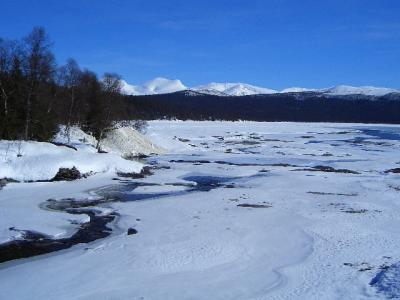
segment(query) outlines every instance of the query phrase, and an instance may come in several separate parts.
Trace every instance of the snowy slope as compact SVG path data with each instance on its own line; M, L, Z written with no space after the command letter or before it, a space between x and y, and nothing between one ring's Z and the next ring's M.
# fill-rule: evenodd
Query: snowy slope
M241 83L217 83L213 82L208 84L192 88L192 90L198 91L200 92L218 95L221 94L227 96L239 96L259 94L268 94L277 93L277 91L271 89L259 87L247 84Z
M145 95L160 94L171 93L187 89L180 80L170 80L165 78L159 77L152 80L146 82L141 85L129 85L126 81L122 81L122 90L124 94L131 95Z
M368 86L356 87L344 85L340 85L331 88L319 90L320 91L327 94L334 95L354 95L356 94L372 96L382 96L390 93L399 92L398 90L388 88L376 87Z
M298 87L290 87L292 88L287 88L282 90L282 91L279 92L281 93L294 93L307 92L316 91L315 89L311 89Z
M121 155L123 157L129 157L141 155L160 154L164 152L161 148L152 143L151 141L134 129L130 127L120 127L122 128L115 129L107 133L106 137L102 140L100 144L100 148L104 151Z

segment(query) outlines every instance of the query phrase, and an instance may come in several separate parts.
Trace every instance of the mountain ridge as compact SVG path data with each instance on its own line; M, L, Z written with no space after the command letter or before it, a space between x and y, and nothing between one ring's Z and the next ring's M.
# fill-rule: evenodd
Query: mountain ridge
M221 96L241 96L275 94L298 93L306 93L310 92L336 96L358 95L371 96L382 96L393 93L400 93L400 90L391 88L368 86L364 86L356 87L348 85L341 85L320 89L315 89L296 87L287 88L280 91L276 90L252 85L244 83L222 83L212 82L207 84L194 87L187 87L178 79L171 80L163 77L158 77L139 85L132 85L123 80L122 83L122 92L127 95L148 95L165 94L183 91L190 91L203 94Z

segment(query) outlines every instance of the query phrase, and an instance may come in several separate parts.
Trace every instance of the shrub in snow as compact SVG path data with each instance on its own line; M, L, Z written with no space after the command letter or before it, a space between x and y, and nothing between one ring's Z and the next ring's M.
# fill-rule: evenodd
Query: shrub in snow
M132 228L128 228L127 233L127 235L131 235L139 233L138 232L136 229Z
M400 172L400 168L393 168L395 169L390 169L385 171L385 173L392 173L399 174Z
M147 121L143 120L138 120L133 123L133 128L139 132L143 134L145 134L147 131L148 124Z
M145 134L147 131L148 126L148 122L145 120L130 120L128 121L121 121L115 124L114 127L116 128L127 127L131 127L142 134Z
M52 178L52 181L69 181L76 180L82 178L82 176L78 169L77 170L75 166L71 168L60 168L56 175Z

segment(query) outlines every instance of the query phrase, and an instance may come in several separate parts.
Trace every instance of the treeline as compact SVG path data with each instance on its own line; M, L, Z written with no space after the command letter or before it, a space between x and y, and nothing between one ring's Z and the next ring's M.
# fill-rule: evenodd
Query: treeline
M170 94L143 96L130 96L131 100L134 104L139 118L149 120L154 119L229 120L278 121L315 122L346 122L369 123L385 123L400 124L400 94L391 94L380 97L374 97L359 95L339 96L335 97L312 93L257 95L251 96L229 97L189 93L184 91Z
M47 141L54 135L59 124L67 125L65 135L69 138L69 129L74 125L78 125L95 136L99 141L114 120L130 118L127 114L127 102L121 94L121 78L117 74L107 73L100 80L94 72L80 68L77 62L73 59L69 59L65 65L58 66L52 51L52 44L44 29L40 27L36 27L24 38L20 40L12 40L0 39L0 139L17 139Z

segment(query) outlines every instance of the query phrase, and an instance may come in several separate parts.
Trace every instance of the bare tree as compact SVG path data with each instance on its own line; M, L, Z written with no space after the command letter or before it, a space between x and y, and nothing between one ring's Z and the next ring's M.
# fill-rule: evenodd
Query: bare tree
M39 84L51 80L55 67L55 62L54 57L51 51L51 43L45 31L42 27L35 27L29 35L25 39L24 71L27 79L26 104L26 108L24 136L26 140L30 138L30 128L32 120L32 101L37 95Z
M68 59L67 64L61 68L62 80L64 88L67 90L69 101L68 114L66 123L65 132L67 139L69 145L70 142L70 132L71 126L73 122L73 114L75 107L76 98L77 90L79 86L82 73L77 63L74 59Z
M96 147L99 151L100 143L103 138L106 131L110 129L111 123L111 117L113 105L118 99L121 95L121 89L122 87L121 78L118 74L112 73L105 73L103 78L101 82L101 85L103 93L103 97L102 120L99 120L98 137L97 136L98 142Z
M3 130L5 131L7 130L8 114L8 93L6 90L5 82L8 77L10 68L10 53L8 44L2 39L0 39L0 96L3 101L2 100L3 106Z
M20 43L12 40L4 40L0 38L0 90L1 108L0 117L2 117L2 127L0 131L0 138L8 138L10 133L9 123L12 118L12 111L11 103L17 92L20 82L18 76L20 69L22 57Z

